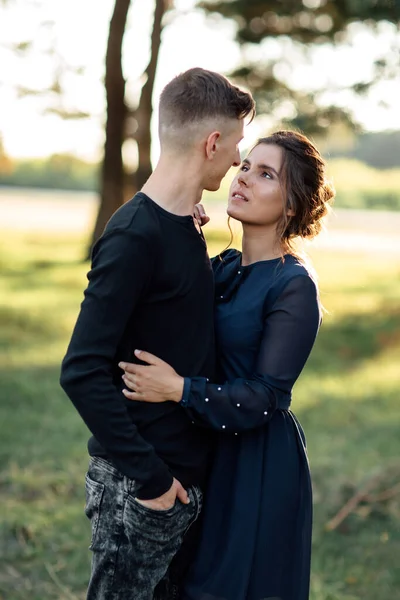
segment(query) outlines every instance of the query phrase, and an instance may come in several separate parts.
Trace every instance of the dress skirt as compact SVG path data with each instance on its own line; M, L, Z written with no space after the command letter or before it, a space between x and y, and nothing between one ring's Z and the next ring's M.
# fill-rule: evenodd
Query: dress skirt
M309 596L312 522L312 489L304 435L298 420L290 410L277 410L268 425L245 433L220 435L205 501L201 536L195 560L188 575L183 594L184 600L307 600Z

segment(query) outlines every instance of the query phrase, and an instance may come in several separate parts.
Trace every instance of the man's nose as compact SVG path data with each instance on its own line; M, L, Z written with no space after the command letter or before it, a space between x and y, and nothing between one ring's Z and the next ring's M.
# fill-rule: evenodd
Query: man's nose
M233 164L231 165L236 167L240 165L241 161L241 159L239 149L237 149L236 152L235 158Z

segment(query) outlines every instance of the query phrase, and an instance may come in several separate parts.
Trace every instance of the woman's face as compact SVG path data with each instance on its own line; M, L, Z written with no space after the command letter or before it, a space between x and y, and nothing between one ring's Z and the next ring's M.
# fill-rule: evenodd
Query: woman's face
M277 224L282 215L284 207L284 200L282 194L280 175L283 161L283 151L281 147L271 144L258 144L243 161L236 176L231 185L229 195L227 212L229 216L245 224L265 226L272 226Z

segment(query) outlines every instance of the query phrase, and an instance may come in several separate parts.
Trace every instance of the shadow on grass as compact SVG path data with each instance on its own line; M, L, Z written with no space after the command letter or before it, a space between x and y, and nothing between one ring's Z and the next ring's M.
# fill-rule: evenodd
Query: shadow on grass
M0 420L2 427L0 446L0 501L2 514L0 528L0 596L9 600L83 598L89 571L89 559L88 548L90 533L89 523L84 515L84 476L88 461L86 446L89 433L71 403L58 385L59 365L32 369L21 364L20 368L0 370Z
M400 308L393 302L383 301L373 312L348 314L340 319L332 319L329 314L324 317L324 322L307 366L308 372L328 374L348 371L357 367L365 360L373 358L386 348L400 342ZM8 305L0 308L0 328L1 332L0 349L13 345L18 349L22 344L24 348L57 339L60 335L60 320L55 306L54 314L46 308L34 307L28 311ZM5 281L12 280L11 290L26 290L27 295L31 291L39 289L72 293L76 291L82 293L85 283L76 272L65 273L66 277L59 277L60 266L67 268L78 265L80 261L33 261L20 270L10 271L2 276ZM53 267L57 268L58 279L53 285L51 280ZM212 239L221 239L217 232L211 232ZM370 291L376 291L373 283Z
M51 463L60 467L68 463L72 453L75 457L80 452L88 437L88 432L72 404L59 385L60 365L58 364L47 367L30 367L22 364L17 368L0 369L0 421L2 425L2 434L0 460L2 466L9 461L43 464L47 465Z
M398 305L382 302L374 312L349 314L342 318L330 323L329 316L325 317L325 321L319 333L313 350L307 365L307 371L322 374L337 374L357 368L365 360L370 359L387 349L400 343L400 309Z

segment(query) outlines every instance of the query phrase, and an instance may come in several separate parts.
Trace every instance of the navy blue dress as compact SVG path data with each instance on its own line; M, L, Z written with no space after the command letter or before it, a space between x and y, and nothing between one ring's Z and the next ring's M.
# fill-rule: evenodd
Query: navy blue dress
M216 285L216 326L220 384L211 383L205 378L185 378L183 405L197 424L220 431L203 513L202 531L196 557L187 577L183 596L184 600L308 600L309 594L312 518L312 492L304 435L297 419L289 409L293 385L301 372L313 346L321 320L317 288L306 268L292 255L241 267L241 252L229 250L213 260Z

